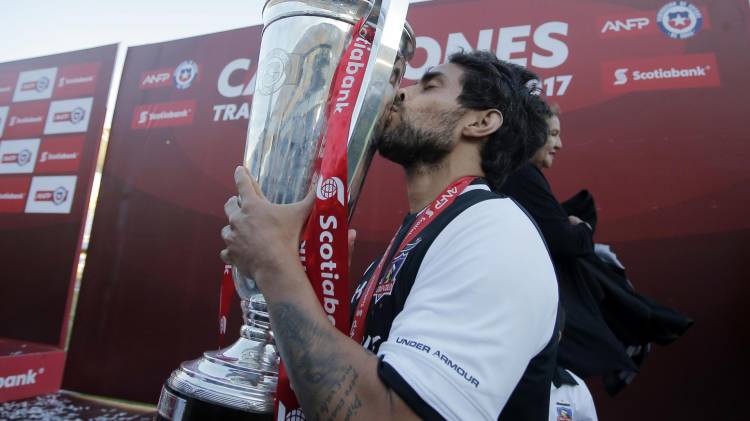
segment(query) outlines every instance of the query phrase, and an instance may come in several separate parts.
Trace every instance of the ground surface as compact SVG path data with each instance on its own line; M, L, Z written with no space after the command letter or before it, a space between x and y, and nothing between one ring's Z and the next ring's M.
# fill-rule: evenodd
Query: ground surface
M12 402L0 403L0 421L22 421L33 420L56 421L60 420L81 421L152 421L155 411L148 407L144 407L111 401L106 401L88 397L65 391Z

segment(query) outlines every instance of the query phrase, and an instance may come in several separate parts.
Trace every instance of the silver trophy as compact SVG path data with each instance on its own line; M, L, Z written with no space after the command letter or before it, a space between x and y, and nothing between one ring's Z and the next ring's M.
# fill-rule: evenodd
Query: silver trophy
M350 217L374 152L373 140L382 128L388 108L392 103L409 59L415 51L415 36L406 21L409 0L267 0L263 10L264 28L244 162L259 183L266 197L274 203L293 203L305 197L313 177L313 164L318 151L322 132L326 126L325 110L335 71L345 51L354 26L363 19L377 28L361 94L355 108L347 149ZM238 341L223 350L205 352L201 358L184 363L172 373L162 390L159 402L157 419L180 420L211 419L271 419L278 376L278 357L265 300L252 280L234 269L235 286L240 297L244 323Z

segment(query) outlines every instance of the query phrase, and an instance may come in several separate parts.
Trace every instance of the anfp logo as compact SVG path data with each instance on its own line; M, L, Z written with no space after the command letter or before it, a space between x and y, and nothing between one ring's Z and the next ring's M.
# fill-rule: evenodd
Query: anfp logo
M3 154L0 159L0 163L7 164L15 163L19 166L25 166L31 161L32 153L29 149L23 149L16 153L9 153Z
M35 81L31 81L23 84L21 88L22 91L28 91L33 90L38 92L42 92L48 88L50 84L49 78L43 76Z
M649 19L645 17L637 17L635 18L629 18L623 21L619 20L611 20L607 21L601 31L601 33L615 32L636 30L640 30L647 27L650 23Z
M58 206L62 204L67 200L68 196L68 190L61 186L52 191L44 190L46 191L38 191L35 196L35 200L41 202L52 202L53 204Z
M341 179L337 177L333 177L325 179L321 177L318 180L316 191L317 198L321 200L327 200L336 197L337 201L343 206L345 205L344 199L345 191L345 186Z

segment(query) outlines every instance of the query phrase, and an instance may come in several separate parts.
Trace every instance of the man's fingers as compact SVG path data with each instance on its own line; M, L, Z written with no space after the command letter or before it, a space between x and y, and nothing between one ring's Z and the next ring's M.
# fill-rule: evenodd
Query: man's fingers
M221 236L224 241L227 242L231 236L232 230L230 226L224 226L221 231Z
M259 184L250 174L248 169L243 167L243 168L247 174L251 182L251 184L256 194L260 197L265 200L267 200Z
M232 264L232 263L228 249L223 249L220 253L220 258L227 264Z
M349 268L351 268L351 264L353 253L354 246L357 234L356 230L352 229L349 229L347 233L348 237L348 262Z
M353 251L356 238L357 234L356 230L352 229L349 229L347 235L348 233L348 238L349 254L351 255Z
M238 197L237 196L233 196L228 199L224 206L225 214L227 218L231 217L232 214L238 210L240 206Z
M242 204L249 203L257 196L255 189L253 185L253 181L248 172L243 166L238 166L235 170L234 177L237 189L238 189L240 199Z
M315 194L311 189L306 196L300 201L289 205L287 205L294 215L298 216L295 219L300 223L299 229L302 230L305 226L308 219L314 203L315 199Z
M304 198L300 203L301 208L301 212L308 216L311 211L315 200L315 192L312 187Z

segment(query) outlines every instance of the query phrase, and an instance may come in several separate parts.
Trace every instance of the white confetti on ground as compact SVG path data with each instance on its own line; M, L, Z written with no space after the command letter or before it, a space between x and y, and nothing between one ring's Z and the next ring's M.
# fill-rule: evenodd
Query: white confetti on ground
M78 403L63 394L57 393L19 401L0 403L0 421L25 421L29 420L50 421L150 421L154 419L152 415L130 413L117 408L93 407L84 403Z

